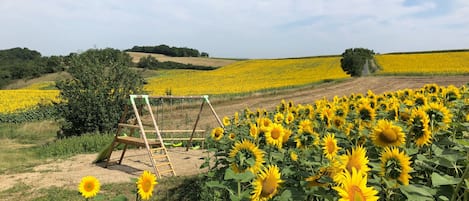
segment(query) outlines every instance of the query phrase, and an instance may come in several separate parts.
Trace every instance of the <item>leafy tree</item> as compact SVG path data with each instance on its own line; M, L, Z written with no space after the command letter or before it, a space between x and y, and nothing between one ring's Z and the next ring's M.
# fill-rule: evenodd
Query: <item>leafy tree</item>
M89 132L109 132L115 128L130 94L141 93L143 85L143 79L138 73L130 69L131 58L128 54L115 49L91 49L77 55L70 55L70 65L67 71L74 77L57 83L57 87L61 90L60 96L63 101L59 106L59 110L64 120L61 126L61 131L58 137L64 137L83 134Z
M363 68L367 60L369 60L373 58L374 52L371 50L363 48L348 48L350 49L346 49L344 53L342 53L341 66L344 71L354 77L358 77L362 75Z
M141 57L137 65L140 68L145 68L152 69L157 67L158 63L158 62L155 58L150 55L149 55L145 57Z

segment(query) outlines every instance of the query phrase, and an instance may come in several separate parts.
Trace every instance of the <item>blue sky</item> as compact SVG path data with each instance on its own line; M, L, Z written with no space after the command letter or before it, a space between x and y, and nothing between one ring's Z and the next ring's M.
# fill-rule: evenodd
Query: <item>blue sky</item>
M103 48L110 47L123 50L136 45L154 45L165 44L172 46L194 48L208 53L214 57L249 58L273 58L341 54L345 49L353 47L366 47L379 53L446 49L469 49L469 1L463 0L281 0L107 0L0 0L1 29L0 34L0 50L16 47L25 47L39 51L44 55L66 55L72 52L78 52L93 48Z

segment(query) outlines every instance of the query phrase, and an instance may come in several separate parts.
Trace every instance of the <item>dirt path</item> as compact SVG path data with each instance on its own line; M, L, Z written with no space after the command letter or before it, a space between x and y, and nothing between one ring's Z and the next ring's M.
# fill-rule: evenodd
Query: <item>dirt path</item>
M310 87L273 92L266 94L255 94L251 96L237 99L211 102L218 114L222 117L226 115L231 116L234 112L249 108L253 110L260 108L271 109L278 105L282 99L288 101L292 101L296 104L308 104L324 97L330 99L336 96L345 96L354 93L365 93L370 90L377 94L408 88L415 89L420 88L429 83L435 83L442 86L452 85L460 86L469 82L469 76L462 76L408 77L410 76L401 77L397 76L383 77L373 77L353 78L337 84L328 83ZM89 175L94 175L103 183L127 182L132 178L136 178L144 170L151 170L149 159L144 149L139 150L138 149L128 151L122 165L114 165L104 169L101 164L91 164L98 154L87 154L75 156L66 160L52 161L49 163L35 167L32 172L4 175L0 175L0 191L8 189L19 183L24 183L35 189L52 186L66 187L75 189L82 177ZM201 150L193 150L186 152L180 149L170 149L170 156L173 162L178 175L189 175L204 172L197 167L204 162L200 158L207 155ZM119 152L114 152L112 156L112 160L116 160L119 156Z

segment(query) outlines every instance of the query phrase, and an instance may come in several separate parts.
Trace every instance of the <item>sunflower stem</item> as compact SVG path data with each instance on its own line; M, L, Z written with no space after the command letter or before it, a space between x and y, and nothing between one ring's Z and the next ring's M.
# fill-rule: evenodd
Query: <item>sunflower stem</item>
M469 166L467 166L465 170L463 176L462 174L461 180L457 185L454 190L451 200L451 201L455 201L456 200L458 196L457 192L458 192L460 187L461 187L463 182L464 182L466 177L469 177Z
M240 201L241 199L241 185L240 181L237 182L237 186L238 190L237 188L238 192L238 197Z

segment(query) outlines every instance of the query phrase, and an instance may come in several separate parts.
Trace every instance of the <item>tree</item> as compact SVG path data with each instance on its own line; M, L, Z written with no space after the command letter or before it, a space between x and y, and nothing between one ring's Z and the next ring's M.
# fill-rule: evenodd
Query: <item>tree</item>
M374 54L375 53L371 50L363 48L348 48L350 49L346 49L344 53L342 53L341 66L344 71L354 77L358 77L362 75L363 67L365 65L366 61L372 59Z
M141 57L137 65L137 67L142 68L153 69L157 68L158 64L158 62L155 58L150 55L149 55L145 57Z
M130 69L131 58L128 54L115 49L91 49L79 54L70 56L70 64L68 71L73 77L57 83L57 86L60 90L60 96L63 102L57 106L64 121L61 126L61 131L59 137L67 137L97 131L103 133L108 132L116 128L119 119L130 94L141 93L143 86L143 78L136 72Z

